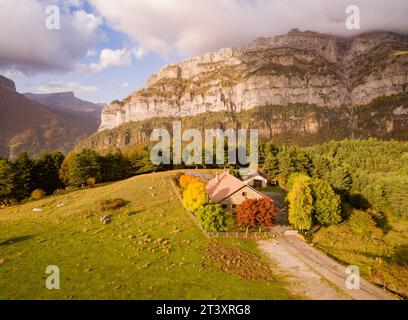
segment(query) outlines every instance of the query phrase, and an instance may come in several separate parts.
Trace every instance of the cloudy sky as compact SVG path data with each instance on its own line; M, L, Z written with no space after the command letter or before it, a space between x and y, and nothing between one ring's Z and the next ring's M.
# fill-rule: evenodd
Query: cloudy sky
M0 74L15 80L18 92L47 92L74 91L77 96L95 102L108 102L114 99L120 99L144 84L149 75L169 63L210 51L232 46L242 46L260 36L272 36L285 33L292 28L306 29L346 36L351 36L359 32L383 29L408 34L408 0L226 0L24 0L0 0ZM345 29L346 7L351 4L358 5L361 15L361 31L352 31ZM60 10L60 30L50 30L45 27L50 14L45 8L55 4Z

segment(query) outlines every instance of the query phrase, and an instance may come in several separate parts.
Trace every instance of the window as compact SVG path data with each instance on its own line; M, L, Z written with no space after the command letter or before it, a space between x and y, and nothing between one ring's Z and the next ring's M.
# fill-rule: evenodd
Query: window
M247 192L242 192L242 197L246 197L247 196Z
M232 204L232 208L235 209L236 208L236 204Z
M222 208L225 209L227 209L227 204L222 204Z
M262 188L262 180L258 179L254 179L253 184L254 187L257 188Z

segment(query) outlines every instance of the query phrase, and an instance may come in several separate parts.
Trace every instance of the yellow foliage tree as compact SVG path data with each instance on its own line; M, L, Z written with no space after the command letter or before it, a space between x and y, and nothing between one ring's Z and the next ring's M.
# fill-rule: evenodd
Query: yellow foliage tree
M206 189L204 183L200 182L194 182L189 184L183 193L183 203L186 208L192 212L196 211L205 205L207 201L207 194Z

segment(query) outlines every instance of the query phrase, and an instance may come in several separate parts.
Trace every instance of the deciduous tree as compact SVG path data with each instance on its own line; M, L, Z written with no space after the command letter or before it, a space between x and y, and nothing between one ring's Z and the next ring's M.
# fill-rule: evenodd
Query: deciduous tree
M196 182L188 185L186 189L183 193L183 203L186 208L192 212L194 212L200 208L204 206L207 201L207 194L205 186L202 182Z

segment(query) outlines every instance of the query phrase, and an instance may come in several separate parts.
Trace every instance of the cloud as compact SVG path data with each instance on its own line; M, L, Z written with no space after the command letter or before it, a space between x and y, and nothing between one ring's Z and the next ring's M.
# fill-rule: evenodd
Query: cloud
M260 36L272 36L285 33L293 28L306 29L346 36L357 34L345 28L346 8L350 4L350 0L338 0L334 1L318 0L241 0L121 0L120 5L110 0L90 0L90 2L99 13L104 16L112 27L128 35L146 50L155 52L163 56L178 54L188 56L231 46L242 46ZM361 31L370 31L376 29L383 29L399 32L408 33L408 26L406 22L408 14L408 6L406 0L355 0L351 3L358 5L361 11Z
M61 21L59 30L48 30L45 26L46 15L45 10L47 2L39 0L1 0L0 5L0 70L9 70L20 71L26 74L32 74L47 71L67 71L74 67L76 59L85 56L87 51L92 48L97 38L98 29L103 19L81 9L67 10L65 5L60 6ZM81 1L70 1L74 5L80 5Z
M144 48L140 46L137 48L133 49L133 53L135 58L138 60L140 60L144 55L145 57L146 52Z
M125 48L121 49L114 50L108 49L104 49L100 51L99 61L96 63L91 63L88 69L94 72L98 72L103 70L111 66L129 66L132 61L132 51L128 49Z
M86 86L74 81L70 82L65 82L57 81L55 82L51 82L39 85L37 88L37 91L43 93L55 93L60 92L73 91L75 94L77 96L93 94L97 92L97 88L93 86Z
M121 84L121 87L125 89L129 87L131 85L127 82L125 82Z

